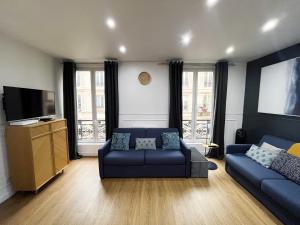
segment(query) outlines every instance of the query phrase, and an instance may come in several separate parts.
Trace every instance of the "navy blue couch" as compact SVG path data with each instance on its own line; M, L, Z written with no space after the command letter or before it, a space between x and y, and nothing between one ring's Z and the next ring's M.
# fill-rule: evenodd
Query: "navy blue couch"
M111 140L108 140L104 146L98 150L99 168L100 176L101 178L114 177L118 178L137 177L190 177L190 167L191 151L181 139L181 150L162 150L162 141L161 134L164 132L178 132L178 130L174 128L118 128L114 130L114 132L123 133L131 133L129 145L130 151L110 151L111 144ZM135 150L135 138L156 138L156 144L157 150Z
M227 147L225 168L227 172L270 210L276 216L285 224L298 225L300 224L300 185L297 184L286 178L280 174L270 169L267 169L246 156L245 153L251 146L251 144L238 144L234 145L231 145ZM266 135L260 140L259 147L264 141L274 146L287 150L294 142L268 135Z

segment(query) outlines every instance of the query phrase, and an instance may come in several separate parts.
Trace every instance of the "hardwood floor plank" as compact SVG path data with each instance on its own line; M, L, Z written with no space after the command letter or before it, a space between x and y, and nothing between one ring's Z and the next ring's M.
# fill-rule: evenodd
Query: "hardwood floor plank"
M66 171L48 184L38 194L28 193L18 193L4 203L0 205L0 224L7 225L34 225L38 224L47 225L116 225L208 225L260 224L264 225L281 224L268 210L227 174L224 169L224 163L220 161L214 161L220 166L218 170L209 172L209 179L199 178L187 179L183 178L123 179L99 179L97 158L85 158L71 162Z

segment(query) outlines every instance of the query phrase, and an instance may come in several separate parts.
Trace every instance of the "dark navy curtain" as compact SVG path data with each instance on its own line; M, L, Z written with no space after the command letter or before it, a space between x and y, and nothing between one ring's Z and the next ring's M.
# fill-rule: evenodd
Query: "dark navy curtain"
M80 158L80 157L77 151L77 142L76 121L76 107L75 90L76 84L75 86L76 78L76 64L73 62L64 62L63 67L63 88L64 110L64 116L67 121L68 132L69 154L70 159L76 159Z
M182 82L183 66L183 62L179 60L180 61L176 60L175 61L171 61L169 64L169 84L170 90L169 121L169 127L172 128L177 128L179 132L179 136L182 137L183 130L182 129Z
M105 61L104 65L105 67L105 106L106 136L106 140L110 139L112 136L113 130L118 127L119 117L119 104L118 83L118 62L116 61Z
M225 122L226 100L227 92L228 70L228 62L219 62L215 65L214 82L214 104L213 119L212 126L213 126L211 142L215 143L219 145L219 149L215 152L211 151L209 156L212 157L219 158L223 158L224 154L224 136Z

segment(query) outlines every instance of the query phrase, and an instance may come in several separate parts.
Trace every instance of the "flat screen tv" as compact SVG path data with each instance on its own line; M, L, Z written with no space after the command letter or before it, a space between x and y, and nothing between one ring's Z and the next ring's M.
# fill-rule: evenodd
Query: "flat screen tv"
M3 107L5 111L7 121L21 120L33 118L43 117L53 115L55 115L55 94L53 91L49 91L33 89L23 88L4 86L3 88L4 92L3 97Z

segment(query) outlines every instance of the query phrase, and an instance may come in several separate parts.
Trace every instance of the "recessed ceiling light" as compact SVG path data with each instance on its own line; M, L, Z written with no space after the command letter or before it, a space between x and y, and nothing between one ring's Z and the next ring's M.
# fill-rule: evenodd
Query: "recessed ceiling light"
M127 50L125 46L123 45L122 44L119 48L119 51L124 54L125 54Z
M279 19L275 18L269 20L262 26L261 30L264 32L266 32L272 30L278 25Z
M188 32L184 34L181 36L181 43L185 46L189 45L190 42L192 38L192 36L191 32Z
M226 50L226 54L230 54L233 53L235 49L234 50L234 46L229 46Z
M220 0L206 0L206 3L207 7L211 8L211 7L215 6L218 2Z
M106 26L107 24L108 28L113 29L116 27L116 24L114 19L110 18L109 17L106 21Z

